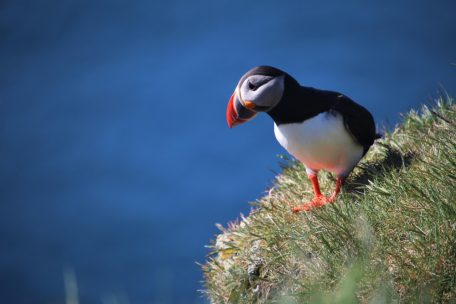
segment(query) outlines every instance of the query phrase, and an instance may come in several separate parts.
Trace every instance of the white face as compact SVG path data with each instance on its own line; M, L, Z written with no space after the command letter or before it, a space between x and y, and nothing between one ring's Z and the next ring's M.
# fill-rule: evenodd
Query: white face
M282 97L284 89L284 76L275 77L263 75L252 75L247 78L241 83L238 84L236 92L240 101L244 106L246 101L253 102L259 111L268 111L278 104Z

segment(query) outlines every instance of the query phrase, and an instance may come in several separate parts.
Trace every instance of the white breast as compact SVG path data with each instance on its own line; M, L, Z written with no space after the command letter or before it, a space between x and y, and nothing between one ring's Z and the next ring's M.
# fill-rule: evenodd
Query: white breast
M321 169L327 170L341 176L348 175L362 157L363 153L363 149L348 132L344 125L342 116L337 113L332 113L324 112L301 123L283 124L278 126L274 126L275 135L280 144L292 155L306 166L308 173L316 172Z

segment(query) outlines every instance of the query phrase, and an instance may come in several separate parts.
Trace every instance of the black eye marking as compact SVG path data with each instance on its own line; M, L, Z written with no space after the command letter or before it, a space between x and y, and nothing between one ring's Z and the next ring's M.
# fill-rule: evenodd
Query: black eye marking
M258 89L258 86L257 86L253 84L249 81L248 82L248 86L250 90L255 91Z

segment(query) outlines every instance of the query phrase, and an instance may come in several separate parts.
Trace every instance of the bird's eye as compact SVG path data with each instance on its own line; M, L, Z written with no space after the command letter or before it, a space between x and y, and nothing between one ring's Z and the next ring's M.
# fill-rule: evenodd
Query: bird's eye
M257 90L258 86L255 86L257 85L250 83L252 82L248 81L248 85L249 89L253 91Z

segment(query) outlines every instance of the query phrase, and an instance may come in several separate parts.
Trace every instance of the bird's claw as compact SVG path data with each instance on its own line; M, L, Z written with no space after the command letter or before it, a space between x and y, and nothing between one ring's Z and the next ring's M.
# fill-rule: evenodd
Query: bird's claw
M330 203L334 202L335 198L335 196L328 197L323 195L318 195L320 196L315 196L311 201L298 206L292 208L293 213L297 213L302 211L306 211L306 212L311 210L314 208L318 208Z

